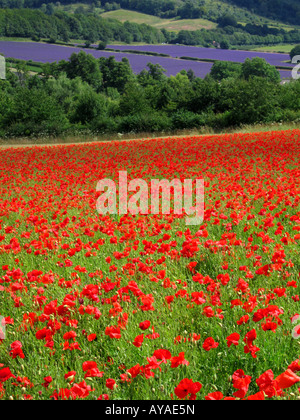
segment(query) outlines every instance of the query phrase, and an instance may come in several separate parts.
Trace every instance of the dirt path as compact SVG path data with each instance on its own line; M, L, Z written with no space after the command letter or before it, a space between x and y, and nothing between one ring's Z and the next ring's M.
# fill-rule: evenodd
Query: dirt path
M102 140L98 139L93 141L67 141L63 143L56 142L48 143L34 143L4 144L0 144L0 151L9 149L14 148L20 148L41 147L64 146L89 145L95 145L109 143L122 142L139 141L145 141L155 139L169 139L182 138L190 136L196 136L198 137L210 135L218 135L216 134L204 134L188 133L190 134L185 134L165 136L155 136L138 138L140 137L134 138L116 138L109 140Z
M91 141L86 141L82 139L69 139L64 142L59 142L59 140L48 143L27 143L26 142L16 144L12 143L10 144L0 143L0 151L15 148L49 147L54 146L65 146L88 145L98 145L108 143L139 141L144 141L158 139L175 139L189 137L193 136L197 137L210 136L218 136L223 134L250 133L268 132L294 130L299 130L300 128L299 124L285 124L281 125L279 124L274 126L251 126L239 129L226 131L218 133L209 132L201 133L194 131L190 131L176 135L173 134L168 136L163 135L159 136L159 135L145 133L135 137L131 138L127 138L124 136L114 137L108 140L96 138Z

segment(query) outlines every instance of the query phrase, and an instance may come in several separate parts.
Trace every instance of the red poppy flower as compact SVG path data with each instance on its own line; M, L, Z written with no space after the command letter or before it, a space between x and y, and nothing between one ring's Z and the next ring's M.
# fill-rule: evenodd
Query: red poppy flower
M153 355L158 360L162 360L163 363L167 363L167 360L169 360L173 357L172 356L170 352L170 351L163 349L158 349L160 350L156 350Z
M181 352L177 358L176 356L171 358L171 368L176 368L181 365L185 365L188 366L190 364L189 361L185 360L185 353L183 352Z
M0 382L5 382L11 378L17 378L11 373L10 368L5 368L0 370Z
M234 333L229 336L228 336L226 340L227 340L227 345L230 349L231 345L237 346L239 345L240 335L238 333Z
M107 379L106 382L106 387L111 390L114 390L115 387L117 387L115 380L111 379Z
M139 324L139 328L143 330L144 331L148 329L150 327L151 323L151 322L147 320L147 321L142 322Z
M224 397L222 393L220 392L213 392L215 393L208 394L205 398L205 400L210 401L221 401Z
M199 382L195 382L195 383L190 379L184 378L175 389L175 395L180 399L185 399L189 394L190 396L190 400L195 398L197 393L201 391L202 386Z
M219 343L215 342L213 338L211 337L210 337L206 339L203 344L203 349L208 352L213 349L216 349L219 345Z
M279 387L279 388L283 390L291 387L297 383L300 382L300 377L295 374L292 370L288 369L288 370L276 378L275 380Z
M142 346L144 339L144 334L142 334L138 336L134 339L133 345L138 348Z

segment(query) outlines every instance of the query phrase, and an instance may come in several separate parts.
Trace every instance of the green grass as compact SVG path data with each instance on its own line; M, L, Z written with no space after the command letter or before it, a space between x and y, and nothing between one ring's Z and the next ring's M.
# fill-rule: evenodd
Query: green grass
M254 51L268 52L277 53L288 53L288 55L291 51L297 44L280 44L278 45L270 46L258 47L253 48Z
M8 41L25 42L33 42L31 38L17 37L0 37L0 41Z
M8 147L36 145L44 145L73 144L114 141L125 141L137 139L151 139L158 138L181 137L205 135L241 133L254 133L274 131L279 132L290 130L299 129L300 131L300 122L284 122L282 123L256 124L257 125L245 125L238 128L214 129L210 127L204 127L200 129L189 129L166 132L146 133L148 132L132 133L128 133L121 136L114 134L108 134L98 135L91 138L90 133L75 136L73 135L66 135L59 138L40 138L22 138L0 139L0 149Z

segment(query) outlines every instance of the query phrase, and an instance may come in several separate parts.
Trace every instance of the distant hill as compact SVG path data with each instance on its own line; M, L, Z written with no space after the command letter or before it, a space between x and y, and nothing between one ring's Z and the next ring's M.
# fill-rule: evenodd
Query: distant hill
M71 5L80 3L90 5L91 7L104 8L108 11L120 8L136 11L164 18L173 18L178 17L184 19L194 19L203 18L215 21L222 14L228 12L238 20L247 21L255 16L271 19L281 23L287 23L299 26L300 16L300 4L299 0L82 0L78 1L70 0L62 0L58 1L52 0L0 0L0 8L39 8L45 5L52 4Z
M116 0L119 2L108 0L84 0L80 2L72 0L62 0L54 2L50 0L0 0L0 37L28 37L34 40L43 39L54 41L72 42L83 41L94 43L101 41L101 43L122 42L128 44L135 43L162 43L190 45L198 45L206 47L215 47L224 49L281 45L290 45L290 50L296 44L300 44L300 26L287 22L292 19L289 11L294 10L293 20L297 15L299 6L292 0L279 0L282 4L286 4L286 9L281 6L278 10L273 7L268 11L266 5L269 0L251 0L247 7L241 7L246 0Z

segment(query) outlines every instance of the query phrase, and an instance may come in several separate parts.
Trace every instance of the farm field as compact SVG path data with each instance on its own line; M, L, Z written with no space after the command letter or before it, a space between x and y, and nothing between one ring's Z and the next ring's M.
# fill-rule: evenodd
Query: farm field
M295 46L295 44L281 44L283 45L269 46L261 47L257 47L253 48L254 51L263 52L278 53L283 54L281 53L287 54L289 55L291 51Z
M192 69L197 77L204 78L210 71L214 62L219 60L224 61L243 62L248 58L260 57L263 58L272 65L288 68L280 72L282 77L291 77L289 58L289 54L277 54L246 51L236 51L172 45L138 45L133 46L123 45L108 45L109 48L121 50L136 50L140 51L161 53L170 55L170 58L166 57L160 57L122 52L118 52L98 51L94 49L84 49L84 51L91 54L97 58L115 56L116 60L120 61L124 58L128 59L134 72L139 73L146 68L148 63L160 64L166 71L167 76L175 75L181 71ZM73 53L78 53L83 49L80 47L70 47L58 45L29 42L20 42L0 41L0 53L7 57L24 60L43 63L64 60L68 60ZM193 59L189 60L182 60L178 58L186 56ZM195 58L208 61L194 61Z
M206 29L215 29L217 26L217 24L213 22L206 19L164 19L154 16L129 10L119 9L119 10L102 13L101 16L104 18L111 18L116 19L122 22L128 21L140 24L147 24L154 27L158 29L165 29L171 31L178 32L182 30L199 30L203 28Z
M138 55L127 53L123 53L100 51L92 49L87 49L54 45L34 43L20 43L0 41L0 52L4 54L4 56L23 60L30 60L43 63L64 60L68 60L73 53L78 53L82 50L93 55L95 58L115 56L116 60L120 61L124 58L128 59L133 70L136 74L139 73L146 68L149 62L156 64L160 64L166 70L166 74L169 76L178 74L180 71L192 69L197 77L204 78L210 71L213 64L206 62L197 62L181 60L177 60L172 58L157 57L145 55Z
M272 399L299 399L300 365L299 356L300 318L299 314L300 278L299 252L300 230L300 129L279 132L241 133L210 136L156 139L74 145L0 149L0 319L2 326L0 345L0 399L46 400L51 399L169 400ZM128 171L128 180L143 179L149 186L152 179L203 179L205 190L204 220L199 226L186 226L186 214L178 215L171 209L170 214L144 215L101 215L95 210L100 193L95 191L98 180L109 179L118 183L119 171Z
M187 46L173 45L148 45L128 46L121 45L117 47L116 45L109 45L108 48L117 48L121 50L134 50L167 54L174 58L187 57L207 60L224 61L228 61L242 63L248 58L252 59L256 57L264 58L269 64L276 66L291 67L290 58L289 54L281 54L260 52L236 50L225 50L219 49Z

